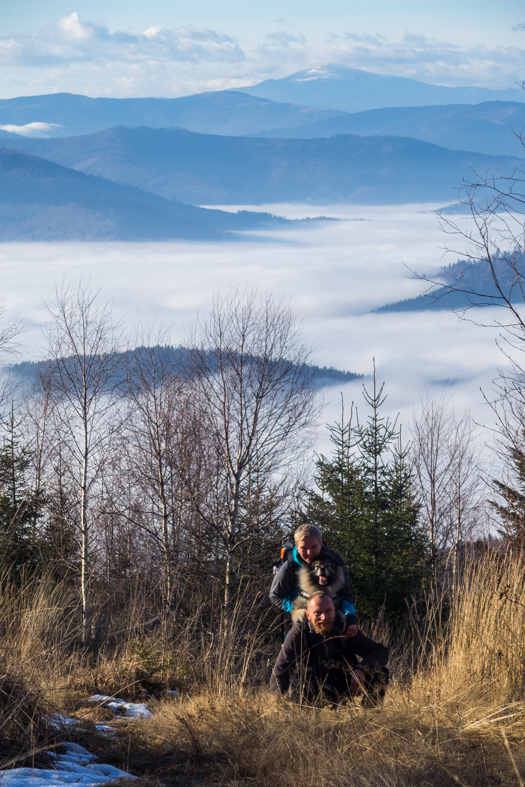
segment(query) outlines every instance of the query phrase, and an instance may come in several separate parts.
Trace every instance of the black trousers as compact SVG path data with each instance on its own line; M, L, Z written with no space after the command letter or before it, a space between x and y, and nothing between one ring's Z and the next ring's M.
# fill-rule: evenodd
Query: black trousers
M301 685L303 699L315 703L322 702L339 703L345 699L352 698L350 687L353 672L351 668L345 665L330 665L319 674L309 674ZM374 707L382 702L389 682L389 670L385 667L378 667L373 671L367 674L365 678L363 699L361 703L362 707Z

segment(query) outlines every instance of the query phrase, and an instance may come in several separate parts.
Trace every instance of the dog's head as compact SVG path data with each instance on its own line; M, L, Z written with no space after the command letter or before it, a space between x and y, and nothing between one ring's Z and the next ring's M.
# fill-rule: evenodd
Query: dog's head
M335 563L329 558L320 558L313 561L311 565L311 573L317 584L321 587L326 587L333 581L336 575L337 567Z

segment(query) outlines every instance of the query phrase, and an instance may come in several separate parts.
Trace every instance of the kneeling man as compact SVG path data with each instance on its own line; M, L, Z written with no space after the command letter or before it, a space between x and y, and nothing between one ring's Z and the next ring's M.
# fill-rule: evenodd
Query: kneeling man
M338 616L330 596L321 591L313 593L308 600L305 620L296 622L287 634L272 672L270 686L272 692L288 693L312 702L322 697L330 702L340 702L344 697L364 695L363 704L369 706L377 704L384 695L389 676L386 666L388 659L388 649L367 637L360 631L352 638L345 637L345 622Z

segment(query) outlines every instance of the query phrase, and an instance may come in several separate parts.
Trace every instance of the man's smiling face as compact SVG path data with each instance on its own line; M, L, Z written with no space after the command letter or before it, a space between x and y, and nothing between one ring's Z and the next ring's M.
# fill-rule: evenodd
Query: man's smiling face
M315 596L309 599L307 606L306 615L307 618L316 632L325 636L331 632L334 624L335 616L335 608L332 599L327 596Z

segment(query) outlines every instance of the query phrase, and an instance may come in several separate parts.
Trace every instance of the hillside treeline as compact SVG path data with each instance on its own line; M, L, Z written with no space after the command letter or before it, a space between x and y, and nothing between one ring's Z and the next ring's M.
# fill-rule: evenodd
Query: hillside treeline
M282 538L305 519L321 525L329 546L341 552L347 563L361 622L383 620L397 627L424 606L425 593L446 589L454 581L467 545L483 538L488 525L487 489L480 464L480 446L468 414L456 414L444 400L425 399L408 430L384 415L385 391L373 378L364 388L364 402L341 411L341 421L329 426L332 453L311 457L321 411L308 351L288 304L244 292L216 299L210 314L189 328L184 349L175 353L164 330L140 328L133 337L125 337L108 304L82 286L57 293L46 331L46 357L30 386L13 390L5 382L0 461L0 567L11 582L41 577L71 587L78 645L97 648L119 631L141 632L143 624L163 626L167 639L186 636L209 639L226 624L268 635L279 621L279 613L270 608L267 593ZM512 485L499 484L499 518L515 536L520 529L505 505L515 494ZM15 330L7 327L1 337L4 350L12 348Z

